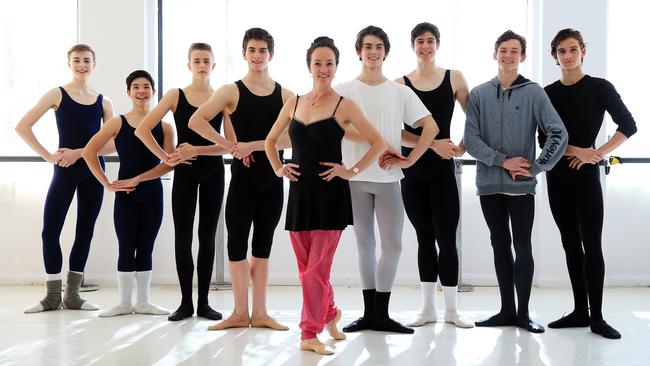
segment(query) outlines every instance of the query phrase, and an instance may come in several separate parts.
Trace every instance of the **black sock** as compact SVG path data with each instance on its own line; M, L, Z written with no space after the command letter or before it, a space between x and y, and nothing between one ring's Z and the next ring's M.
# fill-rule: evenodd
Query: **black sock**
M179 321L193 316L194 312L194 308L191 302L189 304L184 301L182 301L180 307L179 305L178 309L173 312L168 316L168 320L171 321Z
M415 333L413 329L402 324L394 320L389 317L388 309L391 292L375 292L374 310L371 325L371 329L378 331L384 331L389 332L410 334Z
M364 305L364 312L363 316L354 321L342 328L343 332L354 332L367 329L370 329L370 323L374 309L375 296L376 290L374 289L365 289L362 290Z
M590 328L592 332L600 335L606 338L611 339L620 339L621 335L618 331L605 322L603 318L599 320L591 321Z
M516 317L514 313L504 312L502 311L485 320L475 322L476 327L486 327L507 326L512 326L516 325L516 321L517 321Z
M550 328L558 329L562 328L581 327L586 327L590 325L590 318L588 313L586 310L582 311L575 310L567 315L560 318L548 324L549 329Z
M545 332L545 328L541 325L535 322L526 314L527 315L518 316L517 322L517 326L520 328L527 330L528 332L535 333L541 333Z
M197 307L197 315L210 320L221 320L223 315L219 312L213 309L206 303L203 304L199 304Z

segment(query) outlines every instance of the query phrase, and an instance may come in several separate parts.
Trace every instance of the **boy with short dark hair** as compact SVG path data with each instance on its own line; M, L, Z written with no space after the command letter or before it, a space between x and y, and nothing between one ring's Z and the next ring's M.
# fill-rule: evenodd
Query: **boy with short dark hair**
M501 326L514 325L535 333L544 333L544 328L529 318L528 308L534 269L531 238L534 215L535 176L540 172L550 170L562 156L568 141L567 132L560 118L541 87L518 74L518 65L526 59L526 38L511 31L506 31L497 40L493 57L498 62L498 73L495 78L474 88L470 93L466 117L464 141L468 153L477 159L476 185L483 213L489 229L501 299L501 311L487 320L476 322L476 326ZM538 127L549 136L540 155L535 159L535 133ZM516 257L513 261L511 242L514 246ZM517 292L517 310L514 295L515 288Z

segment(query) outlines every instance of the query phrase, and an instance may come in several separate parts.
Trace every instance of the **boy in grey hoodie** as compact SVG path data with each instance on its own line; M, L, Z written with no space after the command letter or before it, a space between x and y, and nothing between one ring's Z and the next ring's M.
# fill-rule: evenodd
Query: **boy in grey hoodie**
M566 128L541 87L518 74L518 65L526 59L526 38L508 30L498 38L495 44L494 58L498 63L498 76L474 88L470 93L466 116L464 142L468 153L477 159L476 185L483 213L489 229L501 299L501 309L499 313L485 320L476 322L476 326L498 326L515 325L534 333L544 333L544 328L530 319L528 310L534 267L531 238L534 215L534 198L537 174L551 169L564 153L568 139ZM540 155L535 157L535 134L538 126L549 136ZM516 260L512 257L511 242L515 246ZM516 287L518 310L515 304L514 291Z

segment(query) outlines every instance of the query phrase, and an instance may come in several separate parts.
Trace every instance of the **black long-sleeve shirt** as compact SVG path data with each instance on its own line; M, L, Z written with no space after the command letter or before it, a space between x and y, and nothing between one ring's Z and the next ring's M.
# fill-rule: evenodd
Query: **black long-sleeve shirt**
M602 124L605 110L609 113L614 123L618 125L617 130L628 138L637 132L636 124L632 116L614 87L610 82L604 79L586 75L573 85L563 85L559 80L549 85L544 88L551 102L563 121L569 136L569 145L585 148L590 147L595 147L595 141ZM538 136L542 146L546 138L541 132Z

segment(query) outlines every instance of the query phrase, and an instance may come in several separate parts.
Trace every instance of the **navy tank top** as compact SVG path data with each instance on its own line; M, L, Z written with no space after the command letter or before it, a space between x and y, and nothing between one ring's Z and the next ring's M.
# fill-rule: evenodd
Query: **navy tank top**
M239 99L236 109L230 116L233 127L238 141L245 142L264 140L275 122L283 106L281 85L276 82L272 93L265 96L259 96L252 93L240 79L236 83L239 91ZM241 160L234 158L231 167L232 180L240 184L248 184L263 189L282 179L276 176L264 151L254 151L252 155L255 161L248 168L244 166ZM283 151L280 151L280 159L283 159Z
M124 115L120 115L122 123L119 131L115 139L115 144L116 150L120 159L120 165L118 175L118 179L129 179L153 168L159 164L160 160L144 145L140 139L135 136L135 130L128 122ZM160 185L160 178L142 182L138 186L135 191L129 194L131 196L142 196L148 187L156 185ZM162 146L164 138L162 124L160 121L151 131L156 141Z
M435 139L445 139L450 138L450 126L455 104L454 96L450 78L450 70L446 70L442 83L435 89L428 91L423 91L416 89L409 79L405 75L403 78L406 86L412 89L427 108L436 122L440 131ZM409 168L403 170L406 177L413 176L427 180L433 178L436 174L435 169L453 167L453 160L447 160L443 159L431 149L427 149L420 159ZM414 128L404 123L405 130L419 136L422 134L422 127ZM406 156L411 153L412 148L402 147L402 153Z
M188 143L194 146L206 146L213 145L212 142L204 138L194 131L188 128L189 119L198 108L190 104L186 98L183 90L179 88L179 94L176 111L173 113L178 141L178 146L182 143ZM176 165L175 171L177 174L179 169L189 172L200 180L206 177L211 176L216 172L223 169L223 160L221 156L212 156L200 155L193 161L191 165L183 164ZM218 132L220 133L223 116L221 112L209 121L210 125Z
M63 87L59 87L62 95L61 101L58 108L55 113L59 139L58 147L63 148L76 149L83 148L87 143L100 129L103 116L103 97L100 93L95 102L89 105L79 103L72 99ZM91 174L83 158L78 160L71 167L63 168L55 165L55 169L75 174ZM100 164L104 168L104 159L100 155Z

